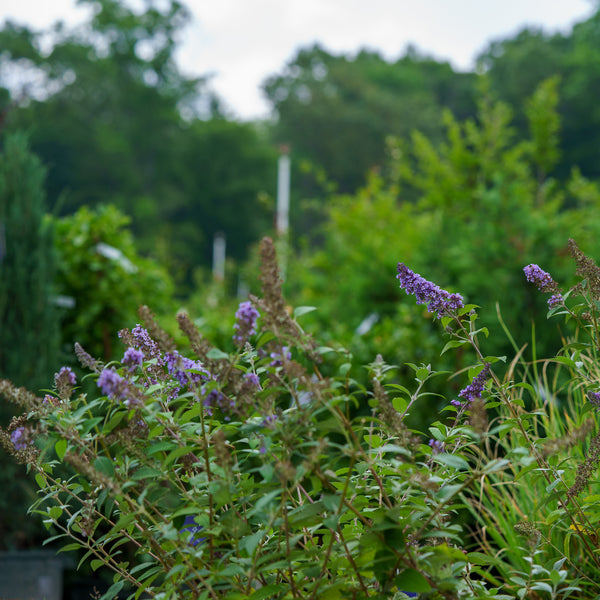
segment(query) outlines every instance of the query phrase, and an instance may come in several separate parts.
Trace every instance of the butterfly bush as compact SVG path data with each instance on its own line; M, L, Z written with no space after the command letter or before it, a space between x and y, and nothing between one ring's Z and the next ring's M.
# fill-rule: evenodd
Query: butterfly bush
M365 367L353 364L348 352L330 343L326 347L304 331L298 320L305 310L289 313L282 295L273 242L267 238L261 244L261 295L240 304L230 345L219 349L206 340L185 312L176 319L187 342L179 348L145 306L140 311L141 323L118 333L124 345L122 361L104 365L78 345L74 351L96 387L85 392L66 369L56 374L54 391L43 398L0 380L0 393L25 411L0 432L1 446L32 471L41 492L31 511L45 520L53 541L62 541L93 569L114 574L102 598L210 599L425 598L587 598L599 595L600 567L594 539L598 504L586 498L600 457L600 434L594 434L595 421L570 419L575 429L544 440L535 438L534 420L548 418L541 405L529 414L522 396L539 388L516 378L516 367L484 353L485 328L478 328L475 308L399 263L399 286L440 318L447 350L459 347L461 364L449 382L461 391L453 401L429 392L430 379L440 376L431 365L389 366L380 354L367 366L369 386L356 382L354 374ZM569 389L591 409L600 406L600 376L578 345L579 356L563 355L552 364L571 369ZM563 305L571 318L597 341L595 314ZM412 407L421 405L433 416L419 431L410 425ZM589 312L599 300L591 285L581 284L579 291L588 297ZM549 280L534 268L525 271L547 290ZM577 254L578 268L590 277L599 274ZM545 420L540 427L549 435L553 427ZM410 378L397 379L408 368Z

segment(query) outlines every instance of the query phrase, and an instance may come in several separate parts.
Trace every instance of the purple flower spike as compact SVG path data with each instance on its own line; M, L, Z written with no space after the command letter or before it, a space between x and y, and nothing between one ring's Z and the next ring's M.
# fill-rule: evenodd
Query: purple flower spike
M122 364L127 367L131 371L135 371L136 368L142 366L144 359L144 354L141 350L137 350L133 347L129 347L125 352L122 360Z
M70 367L63 366L54 376L54 380L56 388L61 398L68 400L72 393L73 389L77 383L77 379L75 374Z
M176 351L165 354L165 358L169 373L177 379L181 386L185 386L191 383L195 384L199 384L207 380L211 376L203 366L201 362L193 360L181 355ZM189 370L201 371L199 373L193 372L189 372Z
M459 397L470 403L474 398L480 398L484 389L485 383L490 378L490 363L486 363L480 373L473 379L472 383L459 392Z
M147 330L138 324L131 331L132 334L138 349L144 353L144 357L149 360L152 359L156 359L158 365L162 366L164 364L164 360L162 356L159 348L155 341L150 336Z
M10 437L12 443L14 447L17 451L26 449L28 445L27 437L25 433L25 428L22 426L15 429L12 433Z
M438 454L443 452L445 448L445 444L442 441L434 439L430 439L428 443L428 445L432 448L433 454Z
M528 281L537 285L538 289L543 292L548 291L553 291L556 284L549 273L540 268L537 264L531 264L526 266L523 270Z
M130 408L143 402L143 400L136 388L130 384L127 380L122 377L113 369L103 369L97 381L97 385L105 395L114 400L118 400L122 401Z
M451 315L464 306L464 298L459 294L455 293L451 294L414 272L402 263L399 263L397 279L400 281L400 286L408 294L414 294L418 304L428 304L427 308L429 312L437 314L438 318Z
M240 349L244 345L249 338L256 333L256 322L260 314L250 301L241 302L235 315L236 319L236 322L234 326L235 334L233 337L235 343Z
M551 308L555 308L555 307L560 305L563 303L563 299L561 294L554 294L549 298L547 302L549 307Z

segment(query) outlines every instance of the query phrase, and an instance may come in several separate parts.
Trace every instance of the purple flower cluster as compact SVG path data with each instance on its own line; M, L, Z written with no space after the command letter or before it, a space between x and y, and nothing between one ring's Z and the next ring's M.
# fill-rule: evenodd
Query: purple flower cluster
M226 415L235 407L234 399L229 398L217 389L212 389L207 394L204 401L204 406L207 410L208 414L212 414L213 409L218 408ZM229 420L228 416L224 416L225 420Z
M15 450L25 450L29 444L25 431L25 427L21 426L15 429L11 434L10 438Z
M254 373L248 373L244 375L244 381L248 383L251 387L259 389L261 388L260 380L258 376Z
M137 348L143 352L146 360L156 359L158 365L163 365L164 363L159 347L149 334L147 330L138 324L131 331L137 345Z
M97 385L105 395L112 399L122 401L129 405L130 403L130 389L129 382L118 374L114 369L103 369L97 381Z
M596 407L598 409L600 409L600 392L587 392L587 397L590 403Z
M285 360L289 361L293 357L287 346L282 346L280 350L275 352L271 352L270 355L271 360L270 366L278 367L283 365L283 361Z
M68 400L70 397L73 389L77 383L77 379L75 374L70 367L63 366L54 377L55 386L61 398Z
M537 285L538 289L543 292L546 291L550 291L554 283L551 275L542 269L536 264L531 264L526 266L523 270L528 281Z
M250 337L256 333L256 322L260 314L250 301L245 301L240 304L235 315L236 319L236 323L234 325L235 335L233 336L233 340L236 345L241 348L246 343Z
M263 427L273 428L277 422L278 418L276 414L272 414L264 417L262 423Z
M554 308L557 306L561 305L563 302L563 298L561 294L553 294L548 300L547 302L550 308Z
M476 398L481 398L486 381L490 378L490 371L491 363L486 363L480 372L473 380L471 384L467 386L458 393L459 397L469 403ZM453 400L451 403L455 405L460 405L460 401Z
M175 377L182 387L191 383L195 384L199 384L207 380L211 376L199 361L195 361L181 355L176 350L165 355L166 362L169 373ZM189 372L191 371L200 371L198 372Z
M562 304L563 300L562 296L559 292L559 288L552 278L550 274L542 269L536 264L530 264L523 268L527 281L535 284L541 292L554 293L547 301L550 308L554 308Z
M432 449L433 454L438 454L443 452L445 448L445 445L442 441L434 439L430 439L428 444Z
M138 350L130 346L125 352L122 360L122 364L127 367L130 372L134 372L137 368L142 366L144 359L144 353L140 350Z
M400 286L408 294L414 294L418 304L427 304L427 310L431 313L436 313L438 317L449 315L464 307L464 301L462 295L455 293L452 294L424 278L410 269L402 263L398 263L398 273L397 278L400 282Z

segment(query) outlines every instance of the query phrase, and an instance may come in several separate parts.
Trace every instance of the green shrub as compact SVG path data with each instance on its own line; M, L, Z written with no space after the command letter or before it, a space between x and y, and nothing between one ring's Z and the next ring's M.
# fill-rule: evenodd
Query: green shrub
M537 264L526 268L526 276L551 296L551 316L563 316L578 324L578 339L568 340L553 361L569 372L552 378L545 363L519 364L520 350L501 381L495 370L502 360L485 354L487 329L480 326L475 306L429 282L404 265L398 265L399 285L428 309L447 337L443 353L469 346L477 359L468 371L454 374L463 388L430 421L426 434L407 427L407 417L416 405L438 405L429 392L431 379L442 376L429 365L409 364L414 380L409 388L394 382L395 369L378 356L368 365L369 387L356 382L356 364L334 359L335 377L320 374L335 351L306 336L297 321L310 309L298 308L290 315L283 300L273 244L266 238L262 244L262 295L240 305L232 335L237 352L226 353L207 342L184 313L177 318L195 356L186 359L145 310L146 325L120 331L126 350L120 363L101 364L78 345L77 355L101 390L97 395L78 394L74 373L65 367L57 376L55 393L39 398L3 380L0 391L27 411L0 434L2 445L35 473L41 496L32 508L57 533L51 539L67 539L66 550L81 549L93 569L110 567L115 581L103 598L113 598L121 589L163 600L181 598L325 598L403 598L412 593L424 598L590 598L600 593L600 560L595 552L599 512L594 478L600 455L597 409L600 405L598 306L600 299L600 270L571 243L581 282L566 293Z

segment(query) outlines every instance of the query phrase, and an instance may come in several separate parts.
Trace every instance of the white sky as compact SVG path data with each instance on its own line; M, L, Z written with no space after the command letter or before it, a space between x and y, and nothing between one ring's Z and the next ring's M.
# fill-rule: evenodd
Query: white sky
M489 41L513 35L525 25L538 26L549 32L568 31L574 22L581 21L592 14L595 2L589 0L183 0L194 16L184 33L178 59L183 71L191 75L214 74L212 86L237 118L247 119L265 116L268 109L260 90L260 84L269 75L279 72L298 48L318 41L332 52L356 52L361 46L379 50L389 60L401 55L408 44L413 43L420 51L450 62L457 69L472 69L475 56L484 49ZM41 30L59 18L73 24L86 16L73 0L0 0L0 23L9 18Z

